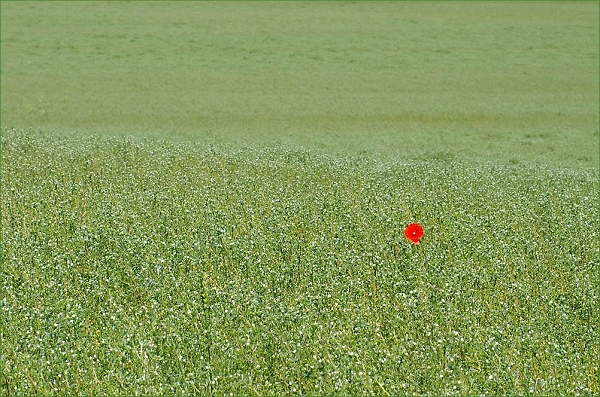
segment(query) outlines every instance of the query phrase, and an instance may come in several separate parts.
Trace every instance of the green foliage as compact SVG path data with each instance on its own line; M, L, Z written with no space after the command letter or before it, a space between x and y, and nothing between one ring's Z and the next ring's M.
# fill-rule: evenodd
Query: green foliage
M598 171L572 171L553 168L460 161L378 162L365 158L325 156L306 150L214 148L135 139L90 137L75 140L33 132L4 131L2 139L2 242L3 394L274 394L592 394L598 392L598 296L597 292L598 238ZM417 247L403 237L403 228L413 220L423 224L426 234Z
M1 395L368 395L598 395L598 136L598 3L424 2L1 2L2 250L0 391ZM403 230L411 221L422 224L426 235L416 247L404 239Z
M187 141L192 140L257 146L279 144L283 146L396 158L463 157L520 161L533 160L546 164L598 166L598 28L598 3L461 3L391 2L385 3L303 2L177 2L76 2L1 2L2 126L22 129L43 127L55 131L106 134L142 134Z

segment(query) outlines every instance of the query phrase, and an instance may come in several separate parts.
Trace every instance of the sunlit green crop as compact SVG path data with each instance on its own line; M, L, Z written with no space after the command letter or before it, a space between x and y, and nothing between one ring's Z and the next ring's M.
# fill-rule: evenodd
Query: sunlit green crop
M598 395L599 319L598 2L4 2L1 6L1 164L0 395L541 395ZM404 230L413 222L424 228L413 235Z
M597 392L598 304L596 269L598 254L597 171L584 172L537 167L460 162L416 162L372 163L367 159L329 157L302 150L213 148L119 139L66 140L28 132L3 132L2 214L3 262L4 391L8 393L198 394L589 394ZM412 245L403 235L404 226L418 219L426 232L419 245Z

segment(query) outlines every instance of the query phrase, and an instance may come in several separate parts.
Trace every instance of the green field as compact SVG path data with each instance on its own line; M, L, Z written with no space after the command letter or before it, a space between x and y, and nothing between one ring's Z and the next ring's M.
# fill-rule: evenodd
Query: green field
M1 395L11 395L593 395L598 395L599 133L599 5L594 2L1 2L2 254ZM411 221L423 225L425 233L420 245L409 244L402 232Z

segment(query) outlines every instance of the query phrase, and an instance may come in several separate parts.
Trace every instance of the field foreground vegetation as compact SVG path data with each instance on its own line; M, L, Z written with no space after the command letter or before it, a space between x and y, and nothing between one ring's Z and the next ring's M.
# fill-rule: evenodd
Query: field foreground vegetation
M81 137L75 140L35 131L2 131L2 244L3 395L44 394L329 394L496 394L577 395L598 394L598 170L582 171L548 167L462 161L416 161L374 162L370 158L330 156L300 149L213 147L134 138ZM414 220L422 224L426 233L420 245L412 245L403 237L403 228Z
M599 44L598 2L0 2L1 30L2 238L0 395L598 395L598 333ZM411 221L423 225L425 235L418 246L407 241L402 232Z

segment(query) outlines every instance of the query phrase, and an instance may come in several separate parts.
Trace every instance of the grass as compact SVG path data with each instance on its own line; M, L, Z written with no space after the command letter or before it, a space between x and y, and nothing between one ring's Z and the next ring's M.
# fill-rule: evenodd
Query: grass
M232 149L200 150L184 145L116 139L79 141L8 131L3 132L3 244L4 394L230 394L591 394L597 392L598 321L596 269L598 253L597 173L539 168L447 162L373 164L368 160L326 158L307 151ZM421 245L411 246L401 232L410 221L422 222L427 232Z
M2 320L1 395L367 395L598 395L598 337L598 3L235 3L1 2L2 111ZM411 245L402 234L411 221L423 224L425 234L420 245Z
M523 161L589 167L598 167L598 5L594 3L464 3L384 2L374 4L339 2L170 3L84 2L69 4L46 2L5 2L1 3L2 126L23 129L29 128L105 135L140 134L177 140L260 146L278 144L288 148L303 148L388 158L426 158L437 156Z

